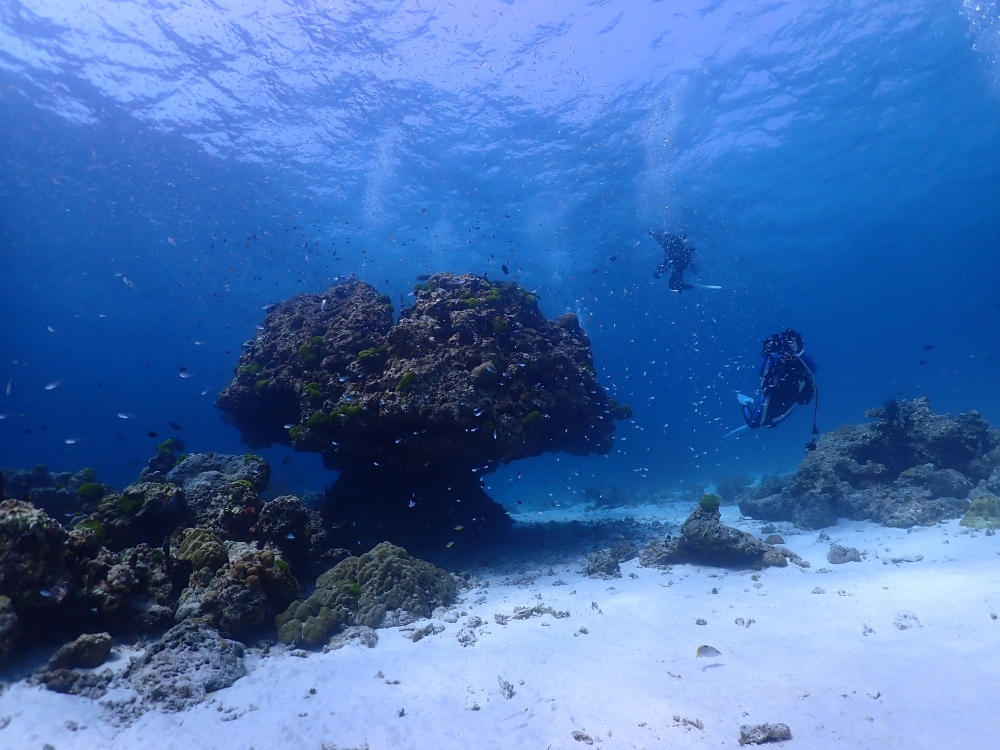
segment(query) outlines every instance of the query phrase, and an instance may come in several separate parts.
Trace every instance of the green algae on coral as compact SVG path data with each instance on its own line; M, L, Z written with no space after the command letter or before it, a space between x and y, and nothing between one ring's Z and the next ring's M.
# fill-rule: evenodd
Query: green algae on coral
M143 501L142 496L138 497L127 495L123 495L119 497L117 504L119 510L123 513L130 515L136 512L142 507Z
M243 366L239 368L239 374L249 374L254 375L261 372L262 368L260 364L254 361Z
M91 481L84 484L79 487L77 492L82 501L86 503L91 503L96 502L103 498L105 491L104 485L100 483Z
M360 351L358 354L358 360L361 361L386 353L386 346L381 346L373 347Z
M541 412L537 410L534 410L526 414L523 420L527 426L536 426L542 422L544 418Z
M295 425L289 429L289 438L294 441L299 435L301 433L302 427L301 425Z
M328 426L330 422L330 415L321 411L318 411L311 414L306 423L307 426L314 429Z
M493 323L493 330L494 334L499 335L509 332L510 328L510 324L505 318L496 318Z
M106 533L104 526L98 520L90 519L91 520L84 521L78 524L78 528L82 528L87 529L95 533L99 541L103 541L105 537Z
M331 416L351 418L356 417L363 413L364 409L362 406L354 405L340 405L332 414Z
M719 496L712 494L706 494L699 500L699 505L703 510L711 512L717 511L719 508L721 503L721 499Z
M401 378L395 388L398 393L412 386L417 381L418 377L416 373L412 371L407 371Z
M271 378L260 379L260 380L256 381L255 387L258 391L264 388L271 382Z

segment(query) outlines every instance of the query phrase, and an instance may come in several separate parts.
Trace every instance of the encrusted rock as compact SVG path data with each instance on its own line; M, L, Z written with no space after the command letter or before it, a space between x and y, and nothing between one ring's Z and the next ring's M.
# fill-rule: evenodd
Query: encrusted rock
M83 634L73 641L62 646L51 658L49 662L49 669L60 669L93 668L101 665L109 658L113 644L113 639L109 633Z
M246 674L243 660L244 650L242 644L222 637L203 623L194 621L180 624L170 629L140 657L133 660L124 676L124 680L141 695L144 701L164 711L173 712L184 710L202 701L207 694L230 686Z
M97 482L94 470L87 468L75 473L65 472L52 473L45 465L38 465L30 470L3 470L6 497L29 502L36 507L55 517L62 517L66 514L77 512L88 502L95 502L108 492L108 487ZM0 490L0 500L5 496Z
M955 416L931 413L927 397L908 401L889 401L881 408L870 410L866 416L879 420L875 423L844 427L820 437L817 449L806 454L797 472L786 477L768 477L738 499L742 514L762 520L790 521L800 528L814 529L835 524L838 517L875 521L894 528L931 524L944 519L960 517L969 507L965 498L978 481L987 480L1000 469L1000 432L992 428L975 410Z

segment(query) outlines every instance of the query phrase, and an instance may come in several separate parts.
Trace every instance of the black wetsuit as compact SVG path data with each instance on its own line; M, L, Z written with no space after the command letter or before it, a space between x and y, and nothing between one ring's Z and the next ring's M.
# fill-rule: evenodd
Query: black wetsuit
M670 275L668 284L668 288L672 291L680 293L685 289L694 289L692 285L684 283L683 275L689 266L694 273L698 272L695 256L695 250L684 235L676 235L650 230L650 235L664 248L664 259L654 272L654 277L659 278L669 270Z

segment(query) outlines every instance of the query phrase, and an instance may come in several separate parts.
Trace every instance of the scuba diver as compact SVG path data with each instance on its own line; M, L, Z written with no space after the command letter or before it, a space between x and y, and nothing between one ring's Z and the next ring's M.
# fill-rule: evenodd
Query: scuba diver
M746 426L737 429L730 434L760 427L774 427L790 415L796 405L806 405L816 398L814 409L812 435L817 435L816 414L818 407L818 392L815 374L819 367L810 356L805 354L802 335L790 328L764 339L761 353L762 359L759 369L761 396L756 400L742 394L738 396ZM807 450L815 450L816 445L814 437L806 446Z
M649 230L649 234L664 248L664 259L654 272L654 277L659 278L669 270L670 275L668 288L672 291L679 293L686 289L694 289L693 285L684 283L683 274L689 266L695 275L699 272L695 256L695 249L685 234L677 235L657 231Z

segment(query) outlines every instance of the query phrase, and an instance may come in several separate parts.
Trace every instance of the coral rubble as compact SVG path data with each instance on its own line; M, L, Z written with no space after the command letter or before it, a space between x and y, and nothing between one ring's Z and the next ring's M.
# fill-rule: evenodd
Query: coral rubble
M513 283L495 283L475 275L436 274L416 290L416 301L394 325L391 304L370 285L353 279L337 283L322 295L300 295L269 310L260 334L245 344L234 378L215 402L252 448L279 442L322 455L326 466L342 472L328 494L327 515L351 526L351 544L388 539L408 544L453 537L456 525L464 529L462 537L490 535L506 528L510 519L482 490L481 477L502 464L547 452L563 451L580 455L610 451L614 419L629 416L629 407L617 405L596 381L589 341L572 313L550 322L538 311L537 298Z
M786 477L768 477L738 499L742 514L761 520L791 522L801 528L815 529L834 524L838 517L879 522L887 526L906 527L962 516L969 507L968 499L988 490L1000 490L1000 431L994 429L974 410L954 416L932 413L926 396L910 401L889 401L882 407L868 411L866 416L879 421L869 424L846 426L819 438L817 449L805 455L797 472Z

